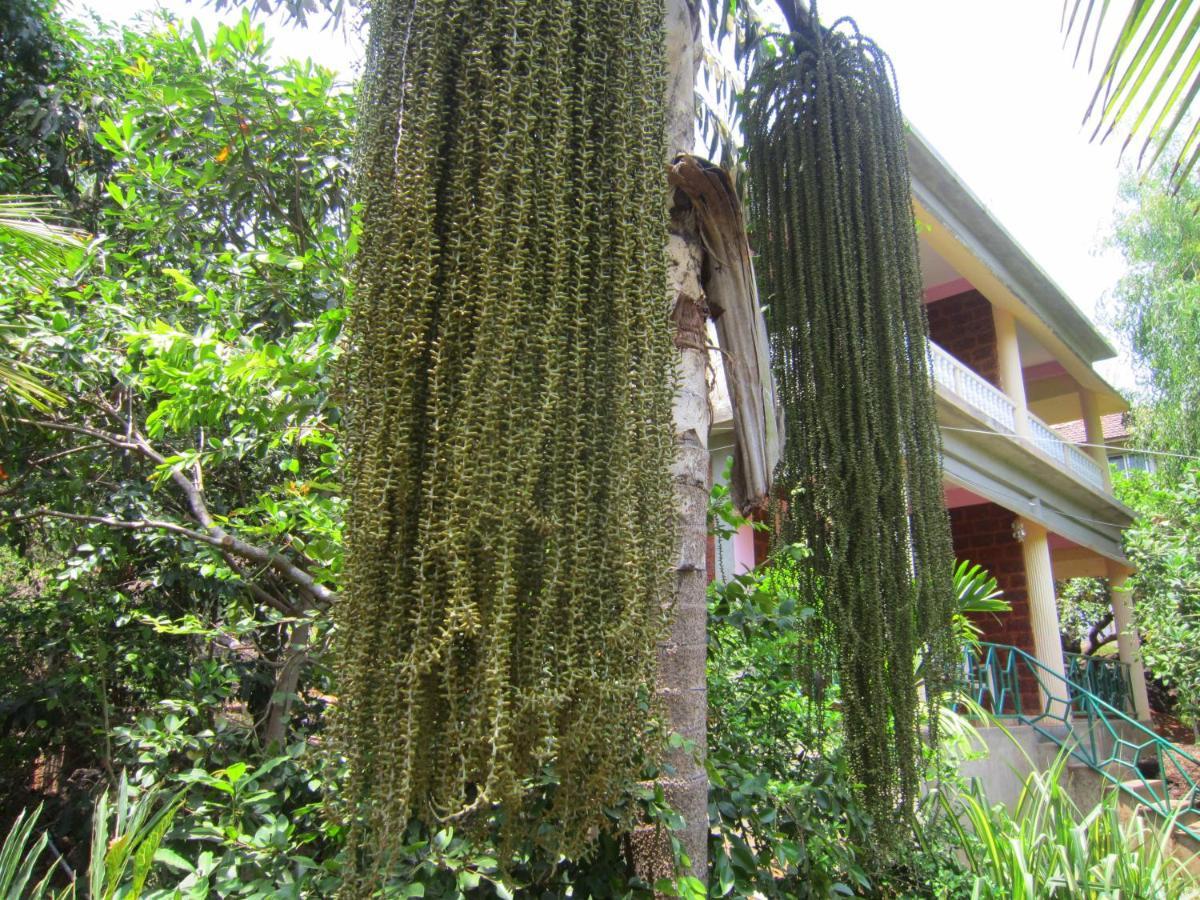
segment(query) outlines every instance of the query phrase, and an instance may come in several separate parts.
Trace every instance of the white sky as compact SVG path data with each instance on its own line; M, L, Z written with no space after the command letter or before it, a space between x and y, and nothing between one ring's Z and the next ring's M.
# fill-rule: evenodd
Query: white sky
M1091 81L1082 63L1073 69L1059 29L1060 0L823 0L819 6L823 22L839 15L853 15L864 33L876 39L894 60L905 115L1030 254L1094 321L1098 319L1098 303L1122 272L1120 255L1098 250L1110 226L1118 186L1117 143L1091 144L1079 121L1090 97ZM349 75L357 67L362 47L339 32L269 25L277 56L306 56ZM75 0L76 5L89 5L107 19L124 21L157 4L152 0ZM210 7L178 0L162 0L161 5L184 17L198 16L207 31L236 13L215 14ZM1127 362L1116 360L1098 365L1100 373L1124 389L1134 384Z
M1103 145L1087 141L1092 129L1080 125L1093 88L1083 60L1075 68L1059 28L1061 0L824 0L819 6L824 22L836 15L853 15L861 30L888 52L895 64L904 114L1041 266L1095 322L1098 303L1123 272L1123 261L1116 251L1100 252L1117 201L1119 141L1114 137ZM1115 359L1096 368L1113 383L1125 389L1134 386L1128 363ZM1102 325L1101 330L1114 342L1114 334Z

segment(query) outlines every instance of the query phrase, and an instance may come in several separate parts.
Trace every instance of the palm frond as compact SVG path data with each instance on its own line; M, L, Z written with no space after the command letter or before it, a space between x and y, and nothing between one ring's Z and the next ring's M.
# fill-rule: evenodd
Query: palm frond
M87 236L84 232L56 222L52 210L44 198L22 195L0 195L0 261L12 266L25 280L35 287L43 288L70 268L86 244ZM64 402L62 395L48 386L42 379L47 373L21 360L0 358L0 398L7 394L42 410ZM0 318L0 340L13 324Z
M1122 153L1140 140L1137 159L1139 167L1150 170L1169 147L1179 146L1170 177L1176 187L1187 178L1200 158L1200 121L1189 121L1190 105L1200 91L1200 6L1183 0L1131 0L1101 69L1083 121L1095 123L1092 139L1103 141L1119 131L1125 134ZM1092 72L1101 38L1116 11L1123 7L1108 0L1064 0L1061 26L1068 41L1074 36L1076 63L1090 38L1088 69Z
M0 258L15 266L23 276L36 284L43 284L51 281L69 267L73 259L86 245L87 233L55 221L53 211L43 198L18 195L0 195Z
M65 397L41 379L48 374L43 370L20 361L8 361L0 360L0 398L6 393L42 412L49 411L51 407L60 406L65 402Z

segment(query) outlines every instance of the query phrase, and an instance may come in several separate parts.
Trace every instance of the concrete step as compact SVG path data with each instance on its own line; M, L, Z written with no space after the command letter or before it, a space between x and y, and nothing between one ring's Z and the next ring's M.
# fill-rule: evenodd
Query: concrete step
M1039 732L1043 739L1060 744L1064 742L1069 738L1073 736L1070 726L1064 725L1049 725L1045 726L1038 726Z
M1122 799L1126 801L1137 801L1152 808L1158 808L1166 794L1166 785L1161 779L1146 780L1138 779L1131 779L1122 782L1121 786L1124 790Z
M1037 743L1035 749L1042 768L1047 768L1059 755L1063 750L1064 744L1042 737ZM1093 768L1090 764L1074 755L1069 755L1065 767L1068 772L1074 772Z

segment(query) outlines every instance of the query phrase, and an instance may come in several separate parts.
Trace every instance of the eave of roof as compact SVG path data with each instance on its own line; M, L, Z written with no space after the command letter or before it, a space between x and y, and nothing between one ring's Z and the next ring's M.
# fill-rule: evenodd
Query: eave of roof
M1016 241L941 157L914 128L908 126L909 161L914 198L1001 280L1011 292L1080 358L1090 363L1116 356L1116 352L1087 317Z

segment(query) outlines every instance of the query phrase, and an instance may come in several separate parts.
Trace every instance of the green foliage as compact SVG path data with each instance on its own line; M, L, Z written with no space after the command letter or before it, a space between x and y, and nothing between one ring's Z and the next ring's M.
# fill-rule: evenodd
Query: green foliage
M43 872L45 865L41 865L49 840L47 832L35 830L43 811L40 805L32 814L22 811L16 818L0 846L0 896L7 898L24 898L28 900L41 900L50 889L53 870Z
M96 805L93 820L88 888L88 896L94 900L111 900L118 896L135 900L141 895L164 836L179 810L179 797L162 802L156 790L147 791L136 797L131 794L127 779L121 775L114 799L106 792L101 795ZM110 824L110 810L114 820Z
M1200 261L1200 219L1194 214L1200 201L1200 184L1188 180L1173 194L1160 173L1140 180L1127 179L1122 188L1123 206L1111 241L1124 255L1128 270L1114 289L1112 319L1127 339L1143 375L1145 391L1135 412L1135 430L1139 442L1160 450L1193 455L1200 453L1200 357L1200 282L1195 278ZM1159 468L1173 469L1180 463L1168 455L1156 458Z
M1062 753L1048 772L1032 772L1026 780L1015 810L1011 813L1001 804L991 804L977 786L965 794L941 794L941 801L957 835L957 843L975 877L971 897L1011 900L1144 897L1177 898L1194 896L1197 886L1180 861L1172 858L1168 848L1174 826L1173 819L1150 825L1140 816L1122 817L1117 793L1109 790L1100 804L1090 811L1081 811L1068 795L1065 783L1068 756Z
M957 648L953 639L952 549L941 484L940 442L925 352L926 333L903 128L886 56L848 24L834 32L820 27L814 14L796 23L778 53L759 55L747 86L745 128L751 181L750 207L777 382L788 428L777 479L786 495L784 540L803 542L813 553L794 569L801 604L816 609L834 643L850 769L878 822L892 821L897 807L909 806L917 794L920 752L918 691L914 660L922 649L926 699L933 710L947 685Z
M362 244L348 330L346 377L348 482L346 590L338 606L339 716L352 779L342 797L352 824L352 864L368 872L403 840L396 824L412 818L481 831L494 816L507 843L526 837L573 854L586 845L589 829L614 825L605 812L637 774L651 744L649 700L671 555L669 460L673 353L665 304L664 218L663 7L655 0L446 3L382 3L373 8L359 139ZM528 780L542 767L552 767L556 785L549 813L533 815Z
M1200 465L1193 462L1173 472L1127 472L1117 483L1119 497L1139 512L1136 522L1125 533L1126 552L1137 571L1128 584L1134 592L1137 621L1143 637L1142 655L1150 671L1170 688L1174 696L1176 716L1200 730Z
M87 865L87 813L98 781L115 785L121 768L156 752L129 737L147 720L184 730L160 745L154 784L165 784L194 766L263 765L275 750L321 733L331 683L321 657L330 632L326 609L342 567L339 414L331 399L348 255L355 249L347 198L353 97L327 72L309 63L270 63L263 32L244 19L211 35L164 18L121 30L85 31L81 26L50 22L73 65L59 72L54 87L82 116L67 144L69 162L94 143L93 165L69 167L60 213L97 233L84 259L55 278L32 281L19 255L0 252L0 315L8 354L33 367L65 403L41 409L6 394L0 430L0 699L0 773L10 813L47 795L48 823L76 869ZM55 147L35 144L6 160L5 176L39 194L52 190L41 162ZM289 817L319 800L311 790L304 798L285 792L277 815Z
M81 878L87 889L80 894L79 887L80 878L66 865L44 830L33 837L42 812L40 805L31 816L21 811L0 848L0 896L30 900L52 897L56 900L71 900L79 895L95 900L136 900L143 895L158 857L163 840L180 808L180 797L165 798L156 790L134 792L123 776L113 792L106 791L99 796L91 820L91 849L88 868ZM49 846L56 860L48 861L43 855ZM55 889L54 880L68 882L60 891Z
M1094 653L1097 649L1091 642L1094 634L1099 640L1099 634L1113 621L1112 605L1107 578L1075 578L1055 585L1055 595L1059 602L1059 618L1064 648L1076 652Z
M83 29L57 15L62 5L58 0L8 0L0 10L0 123L0 194L50 193L74 201L80 200L80 173L85 170L103 167L85 123L88 105L76 90L74 75L85 51Z
M955 631L960 645L969 648L977 647L981 630L969 617L973 615L995 614L1011 611L1011 605L1004 600L996 578L981 566L962 559L954 570L953 580L956 605L953 617Z
M1112 240L1123 253L1129 268L1115 290L1114 319L1128 340L1145 376L1144 391L1134 415L1138 442L1166 452L1156 458L1156 472L1129 472L1117 481L1118 496L1139 513L1134 527L1125 533L1127 553L1139 572L1130 583L1134 593L1137 621L1143 637L1143 658L1153 674L1172 689L1181 719L1190 720L1200 733L1200 600L1200 547L1195 538L1200 470L1194 457L1200 454L1200 352L1200 293L1195 276L1200 262L1200 222L1194 213L1200 200L1200 188L1193 179L1168 187L1166 173L1159 172L1140 181L1127 180L1122 194L1126 202Z
M837 683L831 683L829 657L835 650L816 626L816 610L801 604L788 568L809 557L802 545L779 547L770 564L710 588L708 684L709 698L708 732L710 896L789 898L843 896L953 896L962 874L952 861L939 860L945 830L936 823L914 818L897 847L883 847L875 820L859 799L841 740L841 694ZM714 487L714 522L726 522L734 514L726 496ZM948 764L941 754L928 750L929 777Z

